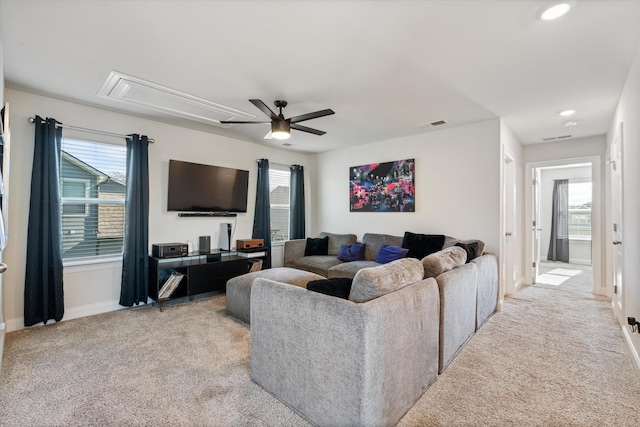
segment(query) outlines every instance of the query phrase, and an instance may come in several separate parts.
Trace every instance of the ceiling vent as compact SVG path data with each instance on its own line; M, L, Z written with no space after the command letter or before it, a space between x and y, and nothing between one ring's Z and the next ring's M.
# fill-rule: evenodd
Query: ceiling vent
M235 126L231 124L222 124L221 121L255 119L256 116L200 98L159 85L154 83L118 72L112 71L98 91L96 96L140 107L172 116L208 124L227 129Z
M543 138L541 138L542 143L543 142L548 142L563 139L571 138L573 136L571 135L562 135L562 136Z
M435 121L421 124L416 127L418 127L423 129L427 129L433 127L435 127L447 124L447 121L443 120L437 120L439 121Z

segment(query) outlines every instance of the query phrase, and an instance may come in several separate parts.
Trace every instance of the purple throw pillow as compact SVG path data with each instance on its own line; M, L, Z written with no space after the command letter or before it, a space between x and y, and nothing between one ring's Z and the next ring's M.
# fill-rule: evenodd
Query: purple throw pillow
M405 257L409 251L409 249L399 247L390 245L383 244L380 248L376 257L376 262L381 264L385 264Z
M341 245L341 248L338 257L339 260L347 262L354 261L364 260L365 248L365 244L354 244L350 245Z

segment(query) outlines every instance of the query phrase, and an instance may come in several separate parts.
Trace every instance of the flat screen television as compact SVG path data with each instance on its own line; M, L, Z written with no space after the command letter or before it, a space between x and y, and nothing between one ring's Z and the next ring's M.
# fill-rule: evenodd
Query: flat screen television
M248 181L249 171L217 166L185 162L176 160L169 160L168 189L168 211L197 212L247 212Z

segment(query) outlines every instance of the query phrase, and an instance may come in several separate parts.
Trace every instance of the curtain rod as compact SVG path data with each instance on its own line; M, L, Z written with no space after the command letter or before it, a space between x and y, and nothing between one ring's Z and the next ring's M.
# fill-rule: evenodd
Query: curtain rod
M115 137L124 138L126 139L129 136L115 133L92 129L74 126L66 125L61 123L57 123L56 126L65 129L75 130L82 131L90 133L98 134ZM34 123L36 118L33 117L29 117L29 122ZM154 139L148 138L148 143L154 143Z

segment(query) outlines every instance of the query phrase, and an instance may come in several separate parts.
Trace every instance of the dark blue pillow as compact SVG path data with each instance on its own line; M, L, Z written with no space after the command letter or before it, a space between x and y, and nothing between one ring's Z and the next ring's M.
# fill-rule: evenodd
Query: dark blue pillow
M341 248L338 257L339 260L347 262L354 261L364 260L365 248L365 244L354 244L350 245L341 245Z
M321 238L307 238L304 256L321 255L328 255L328 236Z
M385 264L402 258L405 258L409 250L409 249L399 247L390 245L383 244L380 248L376 257L376 262L381 264Z

